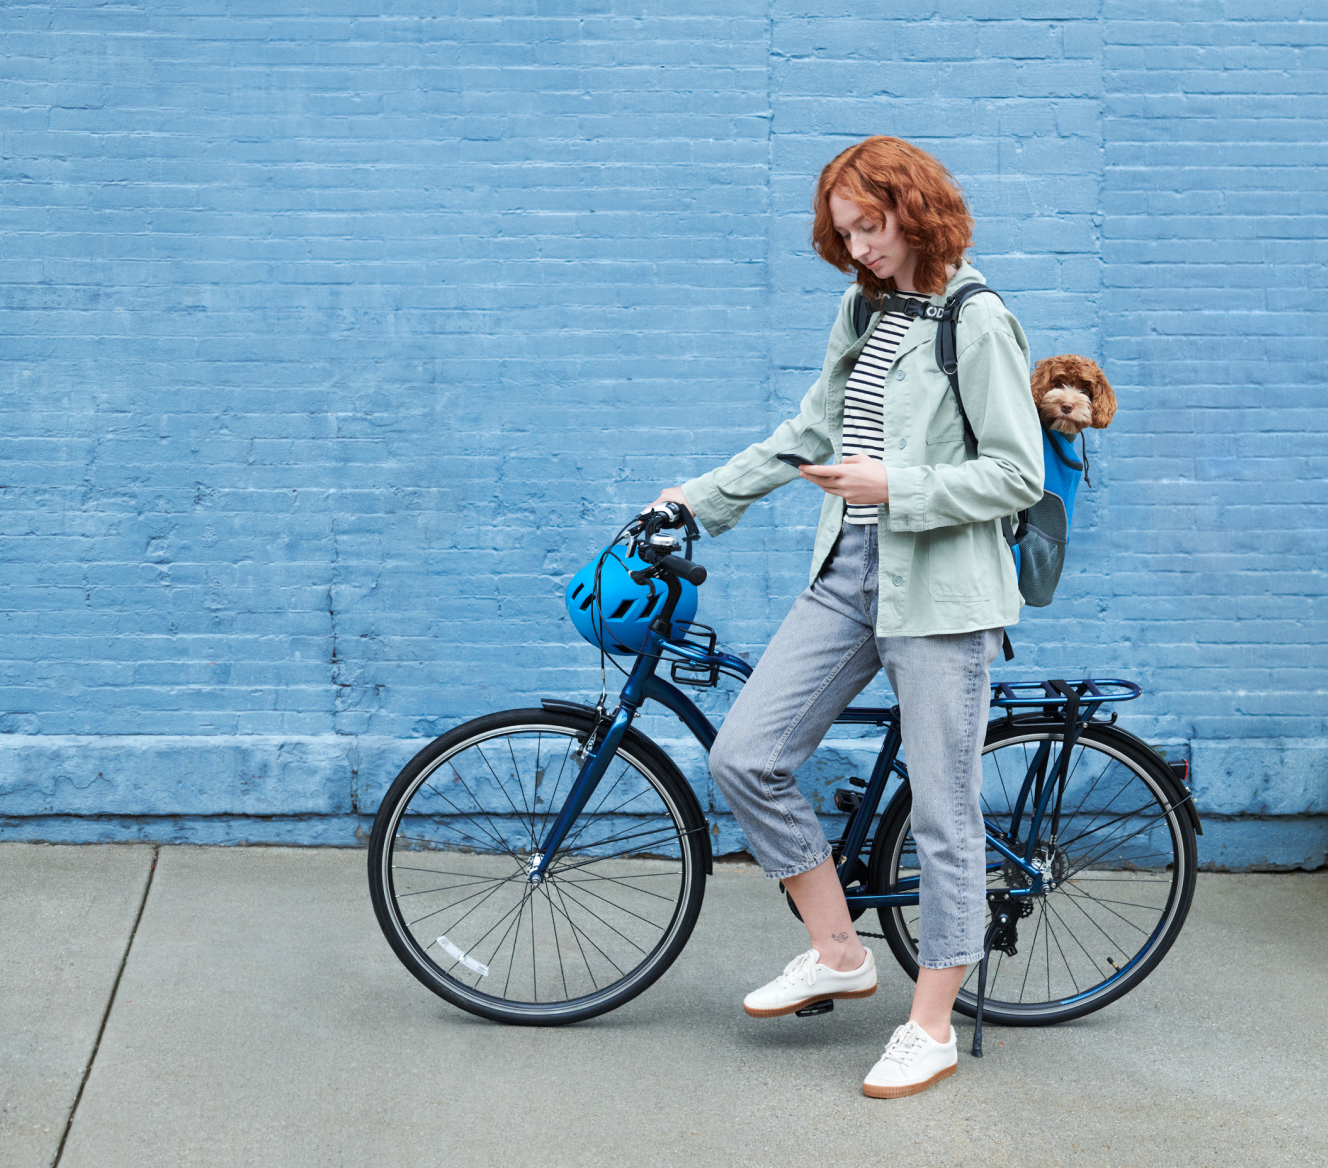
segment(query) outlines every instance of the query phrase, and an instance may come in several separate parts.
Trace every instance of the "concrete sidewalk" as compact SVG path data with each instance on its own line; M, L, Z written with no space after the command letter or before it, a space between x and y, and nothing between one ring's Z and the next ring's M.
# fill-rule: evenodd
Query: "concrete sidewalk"
M1172 953L1142 988L1101 1012L1069 1025L1044 1030L989 1028L985 1060L961 1054L960 1074L922 1095L894 1102L864 1099L859 1085L891 1028L906 1016L910 987L882 942L873 942L884 977L877 996L816 1019L751 1020L739 1010L741 993L775 973L806 939L771 884L750 868L717 871L691 944L662 981L613 1015L556 1030L505 1027L476 1019L431 996L395 960L372 918L361 851L0 844L0 1092L0 1166L98 1168L162 1166L673 1165L909 1164L914 1165L1322 1165L1328 1161L1323 1045L1328 1018L1328 874L1203 875L1189 922ZM972 1025L956 1016L962 1050Z

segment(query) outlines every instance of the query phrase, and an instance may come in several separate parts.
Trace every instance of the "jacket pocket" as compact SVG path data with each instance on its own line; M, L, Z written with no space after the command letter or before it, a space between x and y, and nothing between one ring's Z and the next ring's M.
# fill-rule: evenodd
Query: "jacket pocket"
M990 524L963 524L919 533L917 537L925 546L929 592L934 599L948 601L989 599L993 593L993 583L991 579L989 549L984 546L988 542Z
M964 456L964 430L961 416L948 379L939 370L931 369L926 375L927 399L931 406L927 427L926 441L930 461L952 461L951 454L956 455L961 461Z

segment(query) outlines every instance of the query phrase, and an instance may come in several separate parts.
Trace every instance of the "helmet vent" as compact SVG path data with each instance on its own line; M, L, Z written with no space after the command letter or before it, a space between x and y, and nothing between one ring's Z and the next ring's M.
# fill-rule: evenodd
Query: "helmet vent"
M623 618L630 611L633 601L632 597L621 601L610 616L609 620L618 620Z
M584 611L588 609L592 603L594 598L594 594L591 590L586 596L579 606L580 610Z
M584 583L579 583L573 591L571 595L573 600L579 595L585 586Z
M656 592L649 597L645 606L640 615L642 619L648 617L655 607L660 594Z

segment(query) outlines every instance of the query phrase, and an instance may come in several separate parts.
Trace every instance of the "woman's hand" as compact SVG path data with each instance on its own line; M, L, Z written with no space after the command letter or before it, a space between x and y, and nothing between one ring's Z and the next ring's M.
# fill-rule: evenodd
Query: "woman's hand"
M681 505L690 516L694 513L680 486L662 490L656 500L650 506L657 507L666 502L671 502Z
M869 505L889 503L888 472L882 463L865 455L853 455L834 465L803 465L800 469L801 476L827 492L842 497L848 504Z

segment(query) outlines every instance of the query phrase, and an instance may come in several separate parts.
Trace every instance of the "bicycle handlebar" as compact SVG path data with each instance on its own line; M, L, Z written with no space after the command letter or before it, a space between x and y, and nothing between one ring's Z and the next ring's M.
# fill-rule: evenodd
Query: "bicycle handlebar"
M688 581L694 585L699 586L704 583L707 577L707 572L704 566L681 557L670 554L659 558L656 562L659 566Z
M688 510L670 501L657 508L649 508L639 514L629 528L639 555L655 569L666 571L699 587L707 578L706 568L690 560L691 542L700 534ZM685 527L687 538L687 556L673 555L652 546L653 538L661 529L680 526ZM640 582L653 571L631 572L632 578ZM677 540L670 540L668 545L677 548Z

